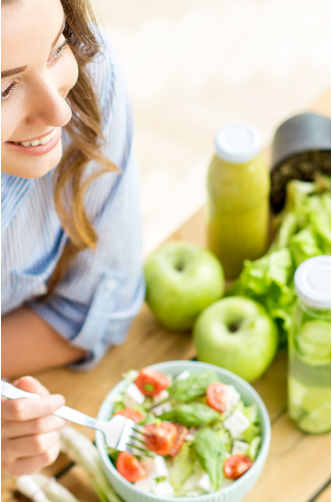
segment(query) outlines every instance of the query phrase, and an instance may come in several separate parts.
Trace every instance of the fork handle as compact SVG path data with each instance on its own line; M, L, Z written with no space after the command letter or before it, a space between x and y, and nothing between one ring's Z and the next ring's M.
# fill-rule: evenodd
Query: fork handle
M62 406L57 410L53 414L64 419L90 428L99 429L99 421L83 413L66 406ZM32 398L40 398L39 394L30 393L22 390L16 387L5 381L1 380L1 395L9 399Z

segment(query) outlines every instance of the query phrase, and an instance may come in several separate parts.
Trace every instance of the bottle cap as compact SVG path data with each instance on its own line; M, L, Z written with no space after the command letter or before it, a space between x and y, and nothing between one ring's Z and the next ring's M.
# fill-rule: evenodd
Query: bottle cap
M297 269L295 273L294 280L295 287L298 297L307 305L319 309L327 309L331 308L331 256L317 256L304 261Z
M217 154L220 158L229 162L239 164L248 162L254 158L260 153L262 146L261 136L258 130L250 124L239 122L233 122L225 125L220 129L218 131L215 138L215 143Z

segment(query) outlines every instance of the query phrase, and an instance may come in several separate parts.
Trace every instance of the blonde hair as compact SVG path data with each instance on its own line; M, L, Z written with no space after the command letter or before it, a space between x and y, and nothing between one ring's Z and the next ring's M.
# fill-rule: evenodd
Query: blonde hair
M98 237L86 212L83 201L84 195L90 183L99 176L107 172L116 171L120 172L119 168L101 153L100 149L106 141L101 129L102 112L99 107L99 102L93 88L93 82L86 66L101 51L100 46L94 34L89 27L89 21L96 27L94 31L100 34L89 0L60 0L66 17L66 25L63 33L77 61L79 69L78 81L68 94L66 99L72 110L72 117L70 122L63 128L69 135L72 141L64 152L60 162L56 168L54 197L56 210L62 226L69 238L62 254L48 282L48 293L42 297L45 301L52 295L56 286L64 276L71 262L79 252L87 248L95 249ZM99 164L101 168L87 179L83 179L86 166L91 160ZM18 0L2 0L2 7L11 4Z

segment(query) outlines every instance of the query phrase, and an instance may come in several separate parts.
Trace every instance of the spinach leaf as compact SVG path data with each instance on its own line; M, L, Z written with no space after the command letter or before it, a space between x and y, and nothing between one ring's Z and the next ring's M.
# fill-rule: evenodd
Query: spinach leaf
M200 372L194 373L187 378L180 380L175 380L172 385L168 388L169 398L174 399L178 401L185 402L191 401L196 398L200 396L205 395L207 387L211 384L219 381L217 376L215 372L211 370L205 370Z
M199 461L204 470L208 473L212 486L214 491L219 489L223 480L223 466L226 456L226 449L225 445L219 436L212 429L204 428L197 432L193 443L196 454Z
M175 422L190 427L197 427L210 424L217 421L220 417L220 413L206 405L202 403L194 402L192 403L185 403L176 405L168 412L163 413L159 418L162 420L167 420Z

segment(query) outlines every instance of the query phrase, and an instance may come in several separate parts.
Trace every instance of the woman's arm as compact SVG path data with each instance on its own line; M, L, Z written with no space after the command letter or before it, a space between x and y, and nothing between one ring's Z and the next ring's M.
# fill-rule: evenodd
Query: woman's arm
M2 371L2 377L11 378L32 373L49 368L61 366L77 361L83 358L85 354L83 350L71 345L40 317L31 310L26 307L22 307L2 317L1 328L1 343L2 355L1 359Z

